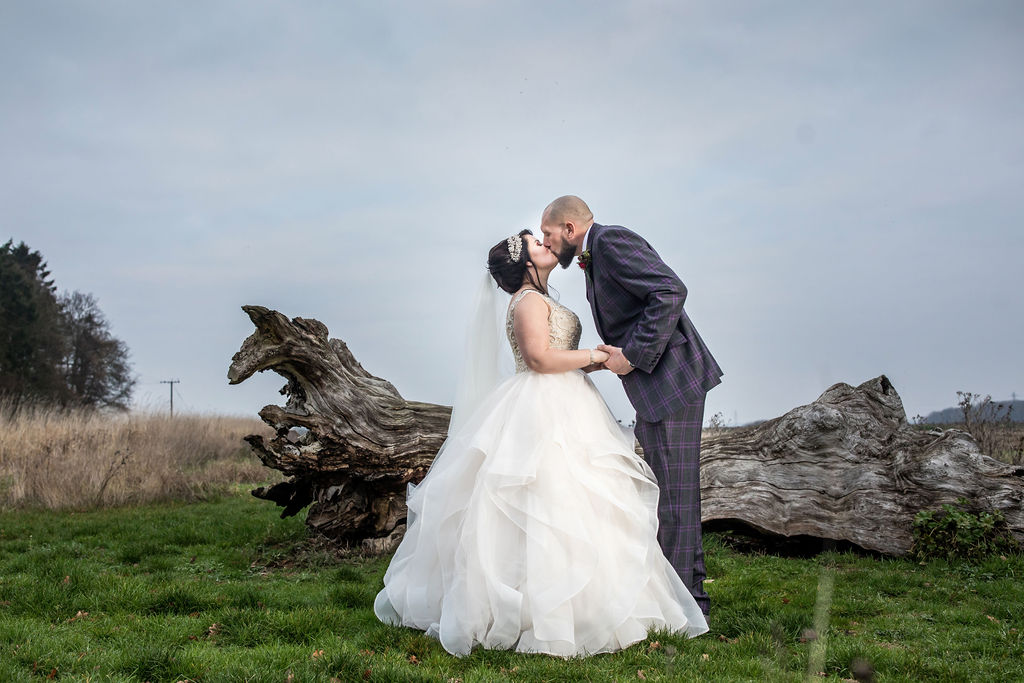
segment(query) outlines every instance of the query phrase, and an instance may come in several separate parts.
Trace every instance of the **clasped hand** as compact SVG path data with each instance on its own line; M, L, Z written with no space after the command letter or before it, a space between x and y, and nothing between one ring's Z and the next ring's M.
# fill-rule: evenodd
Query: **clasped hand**
M609 355L608 359L602 364L604 368L609 370L618 375L626 375L633 371L633 367L625 357L622 352L621 347L617 347L605 344L600 344L595 348L599 351L605 352Z
M595 362L581 368L586 374L605 369L605 362L609 359L610 354L606 352L595 348L590 351L591 358Z
M634 369L630 364L623 354L621 347L616 347L604 344L600 344L595 349L595 355L599 354L603 359L581 369L587 373L607 369L618 375L626 375Z

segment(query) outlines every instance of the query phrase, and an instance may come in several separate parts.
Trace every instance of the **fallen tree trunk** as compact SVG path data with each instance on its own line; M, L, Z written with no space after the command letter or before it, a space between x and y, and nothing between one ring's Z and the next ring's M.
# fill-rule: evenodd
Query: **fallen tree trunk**
M320 321L298 318L290 320L278 312L257 306L242 306L257 328L233 357L228 373L229 383L238 384L259 371L273 370L288 380L280 392L288 397L285 406L267 405L258 415L277 432L272 440L255 434L245 438L265 465L290 476L285 482L253 490L253 495L273 501L285 508L281 516L290 516L311 504L306 524L314 532L347 544L361 543L369 550L385 550L397 543L405 529L405 494L408 483L420 481L446 437L451 408L443 406L404 400L392 384L365 371L342 341L328 338L328 330ZM305 432L296 438L291 430L296 427Z
M1014 536L1024 541L1024 467L1006 465L981 453L971 435L955 429L923 431L908 425L900 396L884 375L855 387L836 383L812 403L794 409L780 417L758 425L703 437L701 465L702 520L737 520L760 531L787 537L800 535L850 542L863 548L894 555L906 554L912 543L912 521L918 510L937 509L962 497L978 508L1002 511Z
M969 434L955 430L925 432L908 425L901 400L887 378L882 376L856 387L838 383L814 401L760 425L706 435L702 448L701 481L703 521L738 522L766 533L782 536L808 536L850 542L864 548L898 556L910 550L912 517L921 509L934 509L963 497L983 507L1003 511L1012 532L1024 541L1024 467L1006 466L982 454ZM405 529L405 495L408 484L419 482L446 437L450 407L404 400L392 384L365 371L342 341L328 338L327 328L315 319L289 318L260 306L242 307L257 328L233 357L227 377L235 385L258 371L273 370L286 378L284 407L269 405L260 411L261 418L276 430L273 440L254 435L246 438L264 464L291 477L285 482L252 492L284 507L284 517L311 505L306 521L311 531L346 544L359 544L372 551L387 551L397 543ZM293 428L305 430L296 439Z

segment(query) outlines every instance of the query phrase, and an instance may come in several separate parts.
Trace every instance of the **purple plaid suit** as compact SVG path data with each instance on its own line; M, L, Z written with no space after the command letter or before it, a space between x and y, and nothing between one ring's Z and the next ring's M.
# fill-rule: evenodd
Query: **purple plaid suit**
M624 227L594 224L587 233L587 248L591 254L586 289L598 333L606 343L620 347L636 369L621 377L626 394L637 411L636 435L659 482L659 540L663 550L706 614L710 601L702 586L705 575L701 536L699 450L706 392L721 382L722 372L683 309L687 291L683 283L643 238Z

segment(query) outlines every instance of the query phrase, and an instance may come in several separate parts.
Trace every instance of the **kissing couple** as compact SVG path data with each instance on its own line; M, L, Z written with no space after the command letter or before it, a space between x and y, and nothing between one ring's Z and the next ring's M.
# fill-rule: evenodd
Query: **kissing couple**
M469 347L446 440L422 482L409 486L407 530L388 567L373 609L380 620L425 631L453 655L467 655L475 646L576 657L619 650L646 638L651 628L695 636L706 632L710 601L702 585L705 575L701 536L699 454L705 394L723 374L682 308L688 290L645 239L621 226L596 224L589 206L576 195L554 199L543 212L539 237L526 230L498 242L488 253L488 272L469 331ZM569 267L575 258L582 267L596 329L605 343L593 349L578 349L582 326L577 316L548 295L547 280L556 266ZM601 369L617 373L637 414L635 430L621 427L587 374ZM493 314L498 287L510 295L504 329L516 363L516 374L503 380L499 368L501 342ZM643 448L643 459L634 452L634 436Z

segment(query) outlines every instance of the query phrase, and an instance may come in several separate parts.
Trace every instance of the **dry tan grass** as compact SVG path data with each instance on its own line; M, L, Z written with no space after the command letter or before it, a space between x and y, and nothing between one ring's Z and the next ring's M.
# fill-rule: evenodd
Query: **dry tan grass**
M972 433L979 442L984 452L994 458L1009 464L1018 465L1024 464L1024 424L1018 423L1000 424L979 430L975 425ZM973 432L979 431L979 435Z
M0 410L0 507L84 508L114 506L173 499L196 501L235 484L251 484L281 481L280 474L263 466L241 438L249 433L273 434L266 425L254 418L207 415L183 415L171 417L149 413L107 414L84 412L64 412L42 408L24 408L13 412Z
M1013 465L1024 465L1024 423L1018 423L986 421L981 421L968 425L964 423L947 423L937 424L919 423L914 426L920 430L941 429L956 429L967 432L975 439L982 453L1002 462Z

